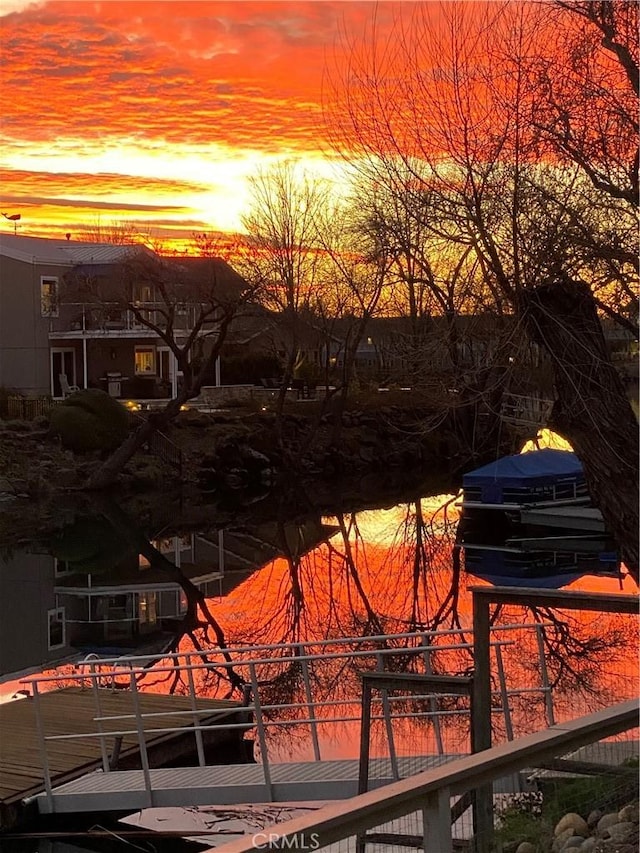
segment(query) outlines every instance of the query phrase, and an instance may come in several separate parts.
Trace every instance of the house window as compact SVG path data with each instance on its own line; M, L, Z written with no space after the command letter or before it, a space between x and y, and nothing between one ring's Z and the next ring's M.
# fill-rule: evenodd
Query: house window
M142 625L155 625L157 621L157 600L156 593L152 592L139 593L139 623Z
M58 302L58 279L53 277L41 277L41 317L57 317L59 313Z
M135 346L135 371L136 375L144 375L155 374L155 347L149 347Z
M55 577L59 577L69 575L73 573L73 568L69 562L61 560L54 558L54 573Z
M139 284L135 286L134 295L134 300L136 304L143 303L148 303L152 301L152 291L150 285L145 285Z
M52 650L64 647L66 642L65 615L65 608L56 608L48 611L47 615L48 625L48 649Z

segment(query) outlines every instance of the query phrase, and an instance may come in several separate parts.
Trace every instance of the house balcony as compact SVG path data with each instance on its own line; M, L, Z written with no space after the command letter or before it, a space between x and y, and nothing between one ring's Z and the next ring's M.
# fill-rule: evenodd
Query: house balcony
M135 312L115 303L102 303L98 304L65 302L59 305L58 316L49 318L49 340L94 338L111 339L142 338L157 338L157 333L142 322ZM160 328L166 327L166 321L159 303L139 303L138 309L147 320ZM176 311L173 325L176 332L188 332L194 321L194 309L187 305L183 311Z

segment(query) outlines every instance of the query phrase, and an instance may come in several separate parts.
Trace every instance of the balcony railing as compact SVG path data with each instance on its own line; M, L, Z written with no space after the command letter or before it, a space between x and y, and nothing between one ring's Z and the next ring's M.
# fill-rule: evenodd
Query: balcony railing
M149 329L131 309L123 308L119 303L84 303L66 302L59 305L58 317L50 317L50 332L85 332L108 333L124 331L143 331ZM161 328L167 325L160 303L145 302L136 307L149 322ZM176 330L186 330L192 328L195 322L196 306L186 306L184 310L175 312L173 325Z

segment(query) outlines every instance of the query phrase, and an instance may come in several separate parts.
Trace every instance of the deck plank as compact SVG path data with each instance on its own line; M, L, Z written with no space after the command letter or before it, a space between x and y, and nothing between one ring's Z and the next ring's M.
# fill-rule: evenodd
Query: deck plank
M100 766L102 761L99 739L87 735L98 730L96 701L92 689L68 687L41 694L39 699L46 736L71 733L86 736L69 740L47 741L47 754L53 785L84 775ZM35 701L30 696L0 705L0 804L9 805L44 790L42 757L36 727ZM192 714L177 716L171 712L191 710L190 697L139 692L141 713L162 713L157 717L144 720L145 740L148 748L170 741L175 735L168 733L153 733L149 729L182 726L186 732L193 723ZM101 688L99 692L100 715L125 715L134 713L132 695L129 691ZM235 702L211 699L196 699L198 709L212 713L199 718L209 723L218 719L217 711L227 711L229 715L237 713L240 706ZM123 735L120 755L123 759L138 753L137 734ZM103 725L105 731L135 730L135 719L106 721ZM106 737L107 750L110 755L116 739L114 735Z

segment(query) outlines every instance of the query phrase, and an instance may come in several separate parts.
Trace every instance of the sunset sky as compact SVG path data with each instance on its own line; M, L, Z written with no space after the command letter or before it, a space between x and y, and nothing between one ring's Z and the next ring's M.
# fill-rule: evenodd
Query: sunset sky
M280 158L294 158L307 167L328 174L342 163L332 153L322 121L327 72L336 80L345 67L351 41L362 37L375 13L380 39L387 33L400 4L322 0L279 2L249 0L136 2L28 2L24 0L0 0L2 61L0 67L2 212L21 215L17 233L57 237L69 230L78 239L89 226L131 219L158 238L212 229L238 231L247 196L246 179L260 167ZM12 231L14 224L0 219L0 229Z

